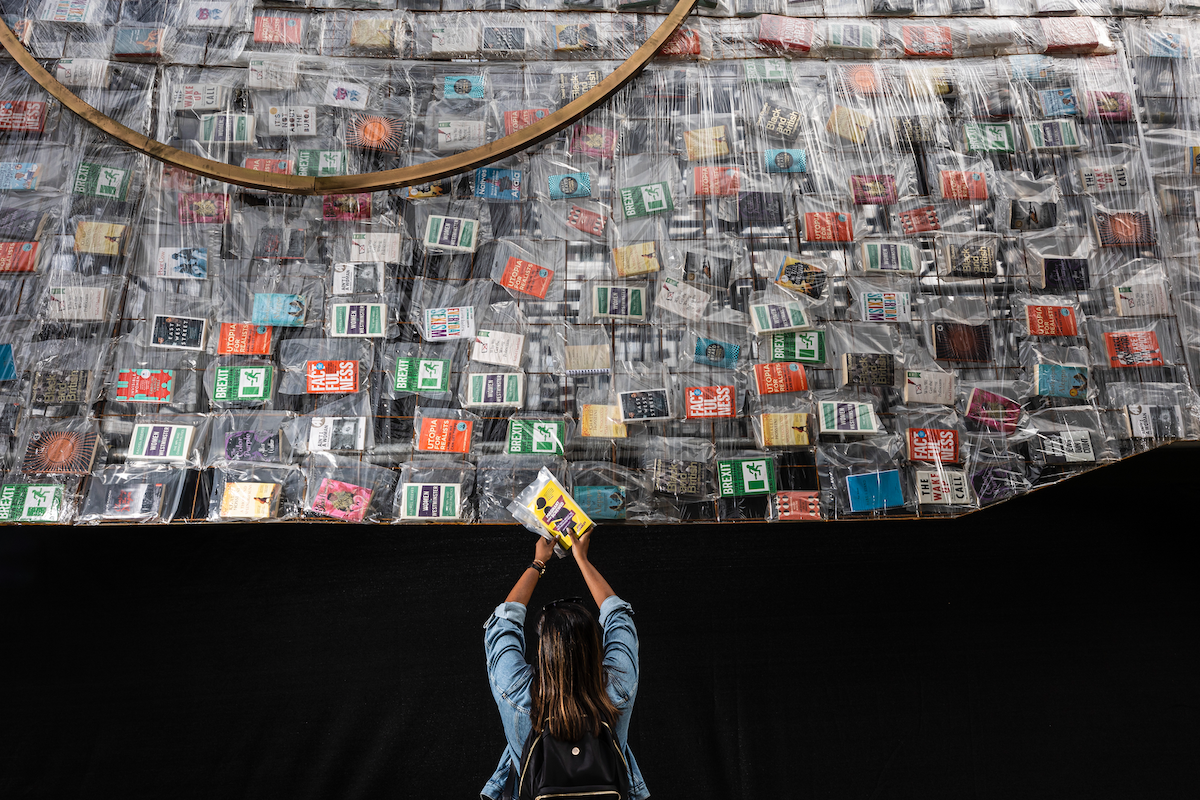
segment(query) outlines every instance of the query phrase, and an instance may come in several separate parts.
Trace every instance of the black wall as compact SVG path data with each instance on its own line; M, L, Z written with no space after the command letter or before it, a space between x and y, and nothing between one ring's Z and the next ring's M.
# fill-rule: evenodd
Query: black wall
M1147 454L955 522L601 529L592 558L638 614L643 675L630 738L655 798L933 798L1194 797L1198 745L1196 588L1191 559L1196 449L1171 449ZM295 526L0 529L0 798L475 798L504 744L485 680L481 625L532 556L532 534L515 529ZM572 562L553 563L533 603L584 592Z

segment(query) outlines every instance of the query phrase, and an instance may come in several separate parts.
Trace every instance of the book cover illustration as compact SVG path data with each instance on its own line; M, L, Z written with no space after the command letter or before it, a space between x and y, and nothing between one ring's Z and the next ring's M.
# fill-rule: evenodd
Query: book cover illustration
M341 296L359 294L382 294L384 290L384 278L387 270L379 263L355 263L336 263L331 273L331 288L333 296ZM367 253L363 255L371 255L374 253Z
M808 384L803 365L796 362L773 362L754 365L754 377L756 389L759 394L780 394L808 390Z
M1138 211L1125 211L1111 212L1095 211L1091 217L1100 247L1147 246L1156 244L1157 240L1149 214Z
M505 135L510 135L531 125L544 118L551 112L547 108L531 108L530 109L510 110L504 112L502 117L505 131Z
M86 221L80 221L77 225L74 240L74 252L113 256L122 254L124 245L127 226L123 224Z
M367 428L367 419L363 417L311 417L308 445L309 450L316 452L335 451L361 451L365 448Z
M996 277L997 273L997 256L995 248L991 243L947 243L945 248L946 264L946 274L951 277L974 278Z
M477 333L471 349L471 359L483 363L516 368L520 366L524 345L525 337L520 334L494 330L481 330Z
M875 291L869 291L860 293L859 301L862 321L867 322L897 323L904 322L911 322L911 301L909 292Z
M395 46L395 42L401 34L395 20L375 18L357 19L352 22L350 33L350 47L368 50L390 50Z
M97 434L68 431L42 430L31 434L21 464L21 471L27 473L85 475L90 473L97 454L99 443Z
M915 247L908 244L896 242L867 242L862 244L862 254L863 268L868 271L895 273L915 273L920 261Z
M228 222L229 206L229 197L225 193L181 193L178 199L178 220L180 224L223 224Z
M473 307L441 307L424 309L424 336L427 341L434 342L467 338L473 339L475 335L475 316Z
M571 204L565 218L566 224L571 227L580 231L596 237L601 236L605 229L607 219L600 214Z
M697 336L692 354L694 363L703 366L731 369L736 368L742 353L742 345L717 340L702 336Z
M799 292L815 299L820 299L826 289L828 278L826 271L818 266L789 255L784 257L775 276L775 283L786 288Z
M691 283L671 278L665 278L660 285L655 302L659 308L664 309L687 319L698 320L703 316L712 299L711 295Z
M437 121L437 149L442 152L451 152L476 147L484 144L486 135L486 123L481 121L458 119Z
M1036 152L1054 152L1073 149L1081 145L1081 141L1074 121L1067 119L1055 119L1025 123L1025 129L1030 149Z
M234 461L276 463L281 460L281 437L279 429L250 429L229 431L225 435L223 453L225 460Z
M219 355L270 355L271 351L273 328L268 325L256 325L249 323L221 323L219 334L217 351Z
M777 485L774 458L735 458L717 460L717 474L718 496L723 497L732 497L766 495L774 493Z
M477 237L479 224L477 220L430 215L426 227L424 241L427 248L463 252L474 252L478 245Z
M716 386L696 386L684 388L685 419L733 418L737 416L736 397L735 387L718 385Z
M933 470L917 469L915 473L917 489L917 501L919 505L969 505L972 500L972 491L965 472L958 470Z
M462 492L460 483L403 483L401 488L400 519L405 520L435 520L439 519L454 520L460 517L459 505Z
M42 409L52 406L87 402L92 382L92 370L59 370L47 369L34 371L31 389L31 405Z
M905 374L904 399L905 403L920 403L950 405L954 403L954 374L947 372L928 370L907 370Z
M524 171L517 169L481 168L474 172L474 195L485 200L508 201L517 201L521 199L522 188L524 181Z
M654 183L622 188L618 190L618 200L625 218L630 219L644 218L660 212L674 211L675 207L669 184L664 181Z
M992 153L1014 153L1016 149L1016 142L1012 124L1008 123L993 123L972 122L963 124L963 134L967 152Z
M169 403L173 398L175 387L175 370L161 369L123 369L118 371L115 395L115 400L122 402L145 403Z
M554 537L563 548L570 548L573 541L593 530L595 524L572 497L557 481L551 478L536 494L526 507L532 512L544 529Z
M850 189L853 201L857 205L884 204L895 204L898 200L898 192L895 177L889 174L876 174L872 175L850 175Z
M768 173L807 173L807 152L803 149L767 149L764 154L764 165Z
M657 254L656 243L651 241L614 248L613 253L615 269L618 276L625 277L657 272L661 269Z
M939 213L935 206L930 205L911 209L898 213L897 220L903 233L909 236L941 230Z
M968 398L965 419L972 421L978 429L986 429L1008 435L1016 431L1022 412L1022 407L1018 402L1002 395L979 388L973 388Z
M892 354L876 353L844 353L842 359L842 383L846 385L861 386L893 386L895 382L895 359Z
M988 189L984 173L976 171L966 171L944 170L939 173L940 190L943 198L948 200L971 201L982 201L988 199Z
M322 218L327 221L353 222L358 221L369 221L372 216L372 195L368 193L352 193L348 194L336 194L324 195L322 199Z
M281 485L274 483L242 482L229 482L225 483L220 504L220 517L224 519L269 519L275 517L281 493Z
M514 291L544 300L554 276L554 271L530 261L510 257L506 263L499 282L503 286Z
M908 428L906 432L908 459L912 461L920 461L938 463L959 463L959 432L953 429L929 428Z
M611 371L610 344L605 343L592 345L566 345L564 349L564 367L567 375L593 375L606 374Z
M42 167L40 163L32 162L20 162L6 161L0 163L0 190L16 192L31 191L36 189L41 177Z
M469 375L468 388L465 407L487 407L522 406L524 402L524 373L474 373Z
M0 522L58 522L61 516L64 492L62 485L50 484L4 484L0 489Z
M43 101L0 100L0 131L6 131L36 133L42 132L46 121L48 109L48 103Z
M204 143L225 143L233 145L249 144L255 141L255 116L248 114L205 114L200 117L200 129L197 140ZM195 199L180 195L180 223L203 220L189 220L184 217L210 217L221 208L215 202L211 204L204 198ZM202 221L214 222L226 220L209 219ZM200 203L199 207L192 209L192 203Z
M1085 192L1091 193L1115 191L1127 191L1130 187L1130 181L1129 170L1123 165L1118 165L1099 166L1080 168L1078 172Z
M361 149L393 154L400 153L405 144L407 127L405 120L388 116L360 114L353 114L346 126L345 141L348 146ZM344 169L345 158L339 168Z
M227 402L245 400L264 400L269 398L273 387L274 366L218 366L214 373L213 400L219 402Z
M620 406L614 406L594 404L584 404L580 410L580 435L584 437L597 438L627 438L627 428L620 420Z
M563 454L565 450L566 428L565 422L556 420L542 420L509 418L505 453L510 454Z
M258 326L302 327L305 322L307 307L307 299L304 295L281 293L254 293L251 323Z
M342 80L332 80L327 83L323 92L321 101L323 105L361 110L366 108L370 93L369 87L365 85Z
M139 423L134 428L130 441L128 453L129 458L164 461L186 461L190 455L189 449L195 434L195 426L165 424Z
M721 157L730 154L730 149L726 125L718 125L709 128L686 130L683 136L684 145L688 160L695 161Z
M756 335L762 335L800 330L811 326L804 308L798 302L753 304L750 307L750 318L753 330Z
M777 492L775 497L778 516L781 521L818 521L822 520L820 505L819 492L814 490L788 490Z
M671 419L671 414L669 400L669 392L665 389L654 389L623 392L619 393L618 398L621 411L621 419L627 422L649 421Z
M990 361L992 357L991 341L992 333L990 324L972 325L965 323L940 322L931 324L935 359L981 363Z
M708 463L678 459L667 459L655 458L651 465L651 482L655 492L685 497L699 497L705 494L707 487Z
M298 45L302 43L303 25L301 18L290 17L256 16L253 25L254 43L266 44Z
M387 318L387 305L380 303L333 303L330 308L332 320L330 335L336 337L380 338L386 336Z
M364 521L374 491L369 488L323 477L312 505L312 512L339 519L355 522Z
M1084 291L1090 287L1090 273L1088 260L1084 258L1045 257L1040 260L1039 278L1042 288L1056 292Z
M826 122L826 131L854 144L863 144L866 140L868 132L874 123L874 118L868 114L839 105L833 110Z
M301 176L318 177L325 177L345 174L347 162L347 155L346 151L334 150L302 149L297 152L296 163L296 174Z
M898 469L847 475L846 488L851 513L882 510L904 506L905 502L901 479Z
M417 432L416 450L430 452L442 452L469 453L474 421L428 417L423 417Z
M1156 333L1152 330L1145 331L1107 332L1103 333L1105 349L1110 367L1115 368L1146 367L1162 366L1165 364Z
M573 489L573 497L586 514L594 520L623 520L627 518L627 487L611 485L588 485L584 486L576 485Z
M586 172L576 172L574 173L554 174L549 176L547 180L547 188L550 199L557 200L573 198L582 198L591 196L592 183L590 174Z
M745 60L742 64L744 80L748 83L784 83L790 81L790 69L788 61L781 58L775 59L774 58ZM761 34L761 25L769 20L772 15L761 15L760 20L760 42L762 41ZM788 17L775 17L775 19L788 20ZM807 22L804 20L794 20L799 23Z
M1047 336L1051 337L1072 336L1078 335L1078 328L1077 319L1073 308L1068 306L1034 305L1030 304L1026 306L1026 317L1030 336Z
M881 427L871 403L867 403L821 400L818 404L819 433L824 434L867 434L880 432Z
M802 447L812 444L809 416L807 413L762 413L759 418L762 429L762 443L764 447Z
M447 359L427 359L401 356L397 358L395 372L394 387L396 391L437 393L449 391L450 368L451 362Z
M1010 200L1009 228L1015 231L1036 231L1053 229L1058 223L1058 204L1054 202L1039 202Z
M306 389L307 393L346 393L357 392L359 387L359 362L355 360L322 360L306 362L305 371Z
M1168 315L1170 311L1167 288L1163 283L1140 282L1113 287L1115 307L1119 316L1147 316Z
M207 248L201 247L188 247L178 248L159 248L156 263L155 273L156 277L175 279L195 279L202 280L207 278L208 270L208 259Z
M1180 407L1176 405L1157 405L1131 404L1126 407L1126 420L1128 432L1131 438L1175 439L1184 435L1183 419Z
M18 372L14 356L13 347L10 343L0 344L0 381L8 381L15 380L18 376Z
M81 322L100 322L105 320L109 295L107 287L73 286L51 287L47 296L45 312L47 318L58 321Z
M1085 430L1065 430L1044 433L1039 435L1040 452L1045 463L1057 465L1075 463L1090 463L1096 460L1095 453L1089 432Z
M619 133L615 130L599 127L578 124L571 128L569 143L569 153L605 159L610 159L615 156L619 139ZM687 140L685 132L685 145Z
M826 339L824 331L813 330L772 334L766 341L769 347L769 361L774 362L798 362L804 364L824 364L826 356Z
M642 320L646 319L646 309L645 288L640 286L631 286L616 284L600 284L592 286L592 306L593 316L603 319L617 319Z
M151 520L157 518L162 512L165 486L161 483L132 480L125 480L107 487L102 517L106 519L135 520Z

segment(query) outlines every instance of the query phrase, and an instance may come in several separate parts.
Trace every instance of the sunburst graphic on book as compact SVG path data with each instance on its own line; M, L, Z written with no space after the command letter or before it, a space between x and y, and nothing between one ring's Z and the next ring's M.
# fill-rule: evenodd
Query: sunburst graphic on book
M27 447L22 464L22 471L32 473L40 473L85 475L90 472L96 453L97 445L97 434L64 431L41 431L33 434Z
M346 143L351 146L368 149L392 152L399 152L403 144L404 121L394 118L381 116L356 114L351 117L346 130Z

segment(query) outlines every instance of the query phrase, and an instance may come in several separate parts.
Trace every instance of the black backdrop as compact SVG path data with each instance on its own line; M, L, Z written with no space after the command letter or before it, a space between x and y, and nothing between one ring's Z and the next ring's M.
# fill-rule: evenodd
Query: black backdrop
M1191 511L1197 449L1170 449L1147 454L955 522L602 529L592 558L638 613L643 673L630 738L655 798L1150 798L1195 797L1198 673ZM500 755L502 736L484 676L481 625L531 557L531 534L502 528L432 529L297 526L0 529L0 798L474 798ZM572 563L557 562L534 596L534 605L584 590Z

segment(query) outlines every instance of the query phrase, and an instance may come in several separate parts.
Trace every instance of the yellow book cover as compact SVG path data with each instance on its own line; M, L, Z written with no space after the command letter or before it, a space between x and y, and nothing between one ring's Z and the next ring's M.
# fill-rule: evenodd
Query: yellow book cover
M537 494L527 507L537 518L546 531L553 535L564 549L568 549L572 546L574 539L584 535L594 528L594 523L556 480L551 479Z
M873 118L866 114L858 112L843 106L837 106L829 118L826 125L827 131L849 141L860 144L866 140L866 133L873 123Z
M225 486L220 509L220 517L227 519L268 519L274 516L279 497L280 486L274 483L228 482Z
M721 125L708 128L684 131L684 143L689 160L700 160L728 155L730 151L725 125Z
M620 417L620 409L616 406L592 404L582 406L581 413L581 436L586 437L609 438L627 438L627 428L624 423L617 421Z
M387 19L365 19L353 21L351 29L350 45L354 47L377 49L390 49L393 45L393 35L394 21Z
M761 417L763 436L763 446L767 447L802 446L810 444L808 429L808 413L763 413Z
M616 270L619 276L624 277L655 272L661 269L657 256L655 242L646 242L613 249L613 253Z
M126 226L121 224L80 221L77 227L74 240L74 252L89 253L107 255L117 255L121 253Z

